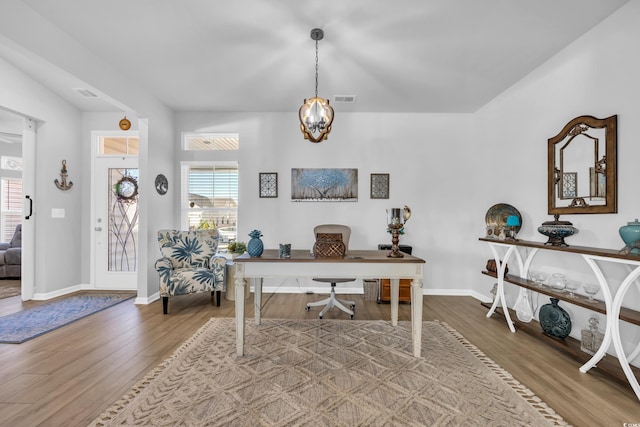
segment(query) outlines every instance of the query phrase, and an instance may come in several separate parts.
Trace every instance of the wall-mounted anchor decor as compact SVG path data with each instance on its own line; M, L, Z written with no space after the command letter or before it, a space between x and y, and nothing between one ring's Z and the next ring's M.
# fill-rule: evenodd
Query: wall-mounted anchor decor
M60 172L61 180L55 179L54 182L57 188L64 191L69 190L73 186L73 182L69 181L67 184L67 175L66 160L62 160L62 168Z

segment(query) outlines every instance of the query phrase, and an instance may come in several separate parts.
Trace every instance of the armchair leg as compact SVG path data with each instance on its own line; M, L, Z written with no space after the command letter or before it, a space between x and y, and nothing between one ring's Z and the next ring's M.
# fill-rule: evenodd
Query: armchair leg
M162 297L163 305L163 314L165 314L165 316L168 312L168 297L164 296L166 297Z
M221 303L221 291L211 291L211 296L213 300L214 298L217 307L219 307Z

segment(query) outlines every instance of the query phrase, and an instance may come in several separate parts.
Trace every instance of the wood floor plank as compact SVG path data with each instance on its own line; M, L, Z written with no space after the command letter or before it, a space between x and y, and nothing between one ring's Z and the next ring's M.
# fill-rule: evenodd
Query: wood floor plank
M136 305L129 300L20 345L0 344L0 378L4 384L0 394L0 425L23 426L85 425L93 420L163 360L212 317L234 317L234 302L223 298L221 307L216 307L207 296L202 294L171 298L169 315L163 315L160 301L147 305ZM486 310L477 300L467 297L424 297L423 319L445 321L545 401L570 423L577 426L612 425L640 422L640 404L629 386L620 383L595 370L586 374L581 374L575 361L524 333L510 333L503 319L486 318ZM264 294L262 316L266 318L317 319L320 307L307 312L304 308L307 302L321 299L325 295L289 294ZM390 305L363 300L363 295L337 295L341 298L356 301L355 320L390 320ZM37 305L42 302L23 303L19 301L0 300L0 314ZM400 304L399 320L411 320L410 304ZM324 318L349 320L345 313L333 308ZM245 311L248 318L253 318L253 295L246 300Z

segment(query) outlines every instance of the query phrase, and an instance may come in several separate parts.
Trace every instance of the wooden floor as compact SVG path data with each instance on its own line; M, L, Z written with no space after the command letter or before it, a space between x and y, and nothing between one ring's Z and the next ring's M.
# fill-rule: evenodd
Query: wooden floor
M234 302L223 299L221 307L212 306L206 294L196 294L171 299L169 315L163 316L160 301L146 306L136 306L129 300L20 345L0 344L0 426L80 426L88 424L120 397L148 371L160 363L211 317L233 317ZM503 319L485 317L486 309L471 297L428 297L424 298L424 320L440 320L449 324L550 405L570 423L576 426L622 426L626 423L640 423L640 404L629 386L613 380L594 369L589 374L581 374L575 362L524 333L510 333ZM304 304L323 295L287 294L269 294L263 296L263 316L269 318L316 318L318 310L304 311ZM389 305L363 300L362 295L350 295L357 305L355 318L359 320L390 319ZM21 301L19 296L0 300L0 316L42 303ZM400 304L399 320L410 320L410 304ZM348 316L333 308L324 318L343 318L348 321ZM253 317L252 296L247 302L246 312L248 317ZM423 348L423 354L428 358L428 348Z

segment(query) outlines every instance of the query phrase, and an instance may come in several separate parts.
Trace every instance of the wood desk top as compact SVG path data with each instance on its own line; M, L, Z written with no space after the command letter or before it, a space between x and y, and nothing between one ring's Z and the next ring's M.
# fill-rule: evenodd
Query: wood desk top
M343 258L316 258L311 256L309 250L291 250L291 258L279 258L279 249L265 249L263 253L260 257L251 257L246 253L238 257L234 258L233 262L277 262L294 263L298 262L313 263L379 263L383 262L388 263L426 263L423 259L404 253L402 258L396 258L386 257L390 250L349 250L347 256Z

